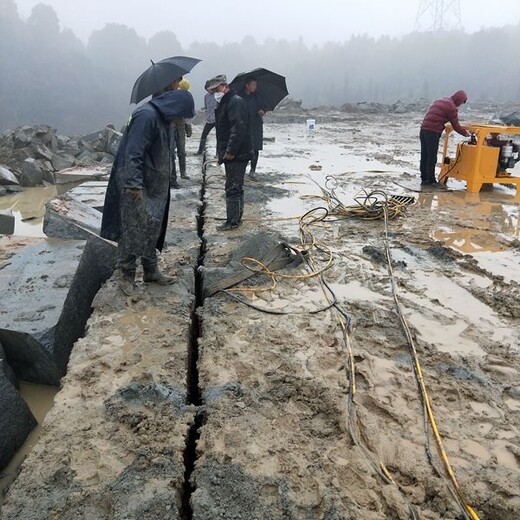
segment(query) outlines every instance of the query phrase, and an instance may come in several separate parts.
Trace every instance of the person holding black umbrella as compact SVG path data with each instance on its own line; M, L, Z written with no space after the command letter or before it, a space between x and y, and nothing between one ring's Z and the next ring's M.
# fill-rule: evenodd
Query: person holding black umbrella
M250 129L254 155L251 160L250 172L251 176L255 174L260 152L263 148L263 116L265 115L267 108L265 103L257 91L258 83L257 78L252 75L246 78L244 87L240 94L246 101L249 109Z
M179 117L192 118L195 114L193 97L188 91L178 90L179 81L199 60L182 57L177 62L173 57L154 64L139 78L134 86L132 101L137 103L152 93L152 99L135 110L129 120L116 155L106 193L101 230L101 237L118 242L118 258L117 267L120 271L120 288L127 295L131 295L136 291L135 278L137 261L141 261L144 272L143 281L147 283L170 284L175 279L162 273L158 268L157 250L162 250L167 225L170 194L170 179L172 164L173 120Z
M247 102L249 108L250 114L251 133L254 151L254 155L251 162L251 174L255 173L259 155L259 151L263 149L263 117L266 112L274 110L277 105L288 95L286 80L283 76L264 68L257 68L249 72L244 72L237 75L230 84L230 88L239 93Z
M217 152L219 164L224 164L226 175L225 191L226 195L226 222L218 229L225 231L237 228L241 223L244 206L244 196L243 187L246 168L253 155L250 131L249 111L246 101L229 88L225 76L221 75L211 80L208 88L215 91L215 98L220 103L215 111L217 142Z

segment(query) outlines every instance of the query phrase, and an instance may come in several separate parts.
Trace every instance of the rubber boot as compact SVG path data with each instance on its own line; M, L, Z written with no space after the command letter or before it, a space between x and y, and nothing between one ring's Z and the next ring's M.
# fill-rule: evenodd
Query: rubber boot
M216 228L221 231L226 231L230 230L235 229L240 226L240 211L241 203L240 198L226 198L226 202L227 220L223 225Z
M155 283L159 285L169 285L175 282L176 278L168 276L161 272L157 266L152 270L144 270L143 279L143 283Z
M171 160L172 162L171 166L170 179L170 187L173 189L179 189L180 187L177 180L177 175L174 157L173 156Z
M242 223L242 218L244 210L244 196L242 195L239 200L240 204L239 211L239 217L238 222L241 223Z
M137 285L135 281L135 276L136 270L125 270L121 269L119 276L119 287L122 292L127 296L133 296L137 294L138 290Z
M206 139L202 139L202 137L199 144L199 147L196 153L196 155L202 155L205 147L206 141Z
M190 178L186 173L186 156L179 156L179 163L180 177L183 179L190 179Z

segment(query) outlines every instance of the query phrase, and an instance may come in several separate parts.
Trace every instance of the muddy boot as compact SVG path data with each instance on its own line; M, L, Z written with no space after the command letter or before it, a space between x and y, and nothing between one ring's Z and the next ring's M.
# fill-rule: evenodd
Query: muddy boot
M205 147L206 141L206 139L201 138L199 145L199 147L196 153L196 155L202 155Z
M138 294L138 287L135 281L135 270L121 270L118 276L119 287L122 292L127 296L131 297Z
M190 178L186 173L186 157L185 155L183 156L179 156L179 163L180 177L183 179L190 179Z
M217 228L217 230L222 231L226 231L230 230L235 229L240 226L240 209L241 205L240 198L226 198L227 219L225 223Z
M240 205L239 208L239 217L238 222L241 223L244 209L244 196L242 195L239 200Z
M168 285L172 284L176 281L176 277L171 277L166 275L159 270L157 266L152 271L144 270L143 279L144 283L155 283L161 285Z

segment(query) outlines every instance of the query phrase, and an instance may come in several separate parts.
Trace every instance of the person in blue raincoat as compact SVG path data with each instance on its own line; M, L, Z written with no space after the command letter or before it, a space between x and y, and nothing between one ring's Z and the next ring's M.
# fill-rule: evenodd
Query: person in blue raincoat
M175 138L173 120L179 117L192 118L195 114L193 97L188 91L177 90L181 77L134 111L126 128L115 159L106 193L101 230L101 237L118 242L118 258L117 267L120 271L120 287L127 295L135 290L135 277L137 262L141 261L144 272L143 282L150 283L168 284L175 280L158 270L157 250L161 251L163 247L167 223L170 197L170 177L172 166L171 148Z
M251 160L250 170L250 174L254 175L258 163L259 153L263 148L263 117L266 112L265 104L261 96L257 90L257 79L253 76L247 76L245 83L244 88L239 94L247 103L249 112L250 130L253 149L254 154Z

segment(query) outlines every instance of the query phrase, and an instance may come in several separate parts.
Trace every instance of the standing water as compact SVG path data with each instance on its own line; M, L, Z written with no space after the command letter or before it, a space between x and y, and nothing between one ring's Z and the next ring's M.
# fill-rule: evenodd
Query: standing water
M53 404L54 398L58 391L55 387L34 384L20 381L20 393L29 406L31 411L38 423L25 442L6 468L0 474L0 504L2 503L4 495L8 488L15 479L19 469L25 458L39 439L43 422L46 416Z
M74 183L70 184L32 188L27 188L17 193L0 197L0 210L11 210L15 218L15 224L14 235L22 236L41 237L45 236L43 232L43 219L45 215L45 207L48 201L57 195L64 193L82 183Z

